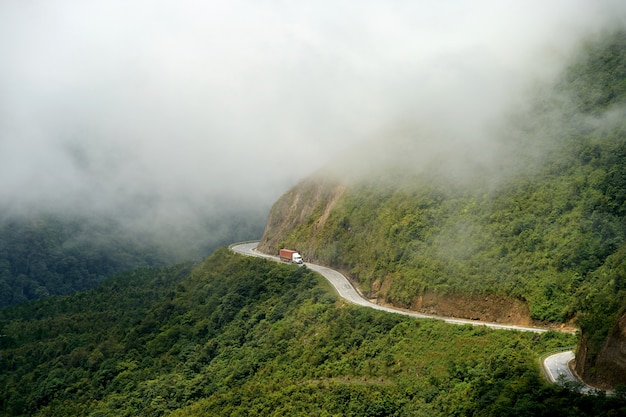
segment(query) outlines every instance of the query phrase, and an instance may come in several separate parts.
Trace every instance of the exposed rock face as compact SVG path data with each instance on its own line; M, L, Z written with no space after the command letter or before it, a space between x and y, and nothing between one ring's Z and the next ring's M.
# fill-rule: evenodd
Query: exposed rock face
M286 193L275 203L270 212L264 233L258 248L261 252L270 253L277 253L280 248L288 244L290 232L296 229L301 225L311 226L311 235L309 241L298 243L308 247L293 247L305 256L305 261L317 260L309 257L313 252L309 246L315 245L315 232L322 229L332 209L346 190L346 186L331 180L312 179L303 181Z
M614 387L619 384L626 384L626 313L624 313L617 322L609 334L603 346L597 355L594 357L589 356L589 346L584 334L581 340L576 357L576 370L585 382L603 389L609 389Z

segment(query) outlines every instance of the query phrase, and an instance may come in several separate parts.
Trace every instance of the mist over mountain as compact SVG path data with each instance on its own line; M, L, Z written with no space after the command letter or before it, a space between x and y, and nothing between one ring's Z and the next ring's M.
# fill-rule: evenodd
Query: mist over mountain
M210 211L227 212L233 207L261 205L265 210L285 189L343 151L374 134L404 125L445 133L421 145L422 154L448 151L458 139L478 149L486 148L483 128L506 108L523 103L526 87L557 73L580 39L620 20L624 7L620 1L572 1L499 3L494 1L459 2L455 5L361 2L358 8L323 1L310 5L276 3L263 5L248 1L212 2L181 1L175 6L167 2L65 1L55 3L7 1L0 6L0 55L4 63L0 72L0 197L4 212L44 208L113 214L153 226L182 224Z

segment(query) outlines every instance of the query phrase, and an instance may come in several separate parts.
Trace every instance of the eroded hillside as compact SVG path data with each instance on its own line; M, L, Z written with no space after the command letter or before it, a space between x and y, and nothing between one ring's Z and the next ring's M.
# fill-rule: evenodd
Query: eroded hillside
M317 258L313 249L316 244L316 237L319 231L324 229L331 212L346 190L346 185L335 181L321 180L302 181L300 186L291 190L280 198L274 205L270 213L262 242L259 246L259 250L269 253L275 253L286 244L289 235L307 230L310 234L308 239L302 243L297 249L307 254L307 260L322 260L322 258Z

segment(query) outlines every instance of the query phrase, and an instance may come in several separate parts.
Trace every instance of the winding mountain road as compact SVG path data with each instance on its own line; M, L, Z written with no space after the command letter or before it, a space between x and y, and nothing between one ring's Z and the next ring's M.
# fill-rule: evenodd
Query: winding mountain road
M388 312L417 318L441 320L448 323L463 325L483 326L496 329L541 333L547 332L547 329L532 327L528 327L454 318L429 315L379 305L364 298L344 275L337 271L327 267L310 263L305 263L308 268L319 273L328 280L342 298L349 302L354 304ZM548 356L542 362L542 366L548 379L553 383L559 381L565 382L580 383L569 367L569 363L574 359L574 354L571 350ZM230 249L234 252L244 255L260 257L281 262L277 256L269 255L256 251L259 240L231 245Z
M542 365L545 371L546 376L549 381L553 383L565 383L582 384L582 383L576 376L570 366L575 357L574 352L570 351L565 351L563 352L557 353L546 357L543 361ZM592 392L592 388L583 384L580 389L580 392L587 393Z

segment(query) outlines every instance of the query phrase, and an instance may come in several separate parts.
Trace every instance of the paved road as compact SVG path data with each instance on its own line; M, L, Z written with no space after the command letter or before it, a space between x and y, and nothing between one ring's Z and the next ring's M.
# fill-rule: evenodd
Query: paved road
M427 315L400 309L382 306L372 302L364 298L343 274L327 267L310 263L306 263L307 267L319 273L327 279L333 286L340 296L351 303L376 309L392 313L401 314L417 318L425 318L442 320L448 323L459 324L461 325L468 324L476 326L483 326L496 329L501 329L540 333L547 332L548 330L540 328L509 325L473 320ZM274 260L280 261L278 257L261 253L255 250L259 242L257 241L231 245L231 250L238 253L251 256L256 256Z
M570 351L566 351L560 353L554 354L547 357L543 360L543 367L550 382L556 383L557 382L578 384L582 384L579 390L584 393L589 393L594 389L583 384L573 372L570 366L575 357L574 352Z

